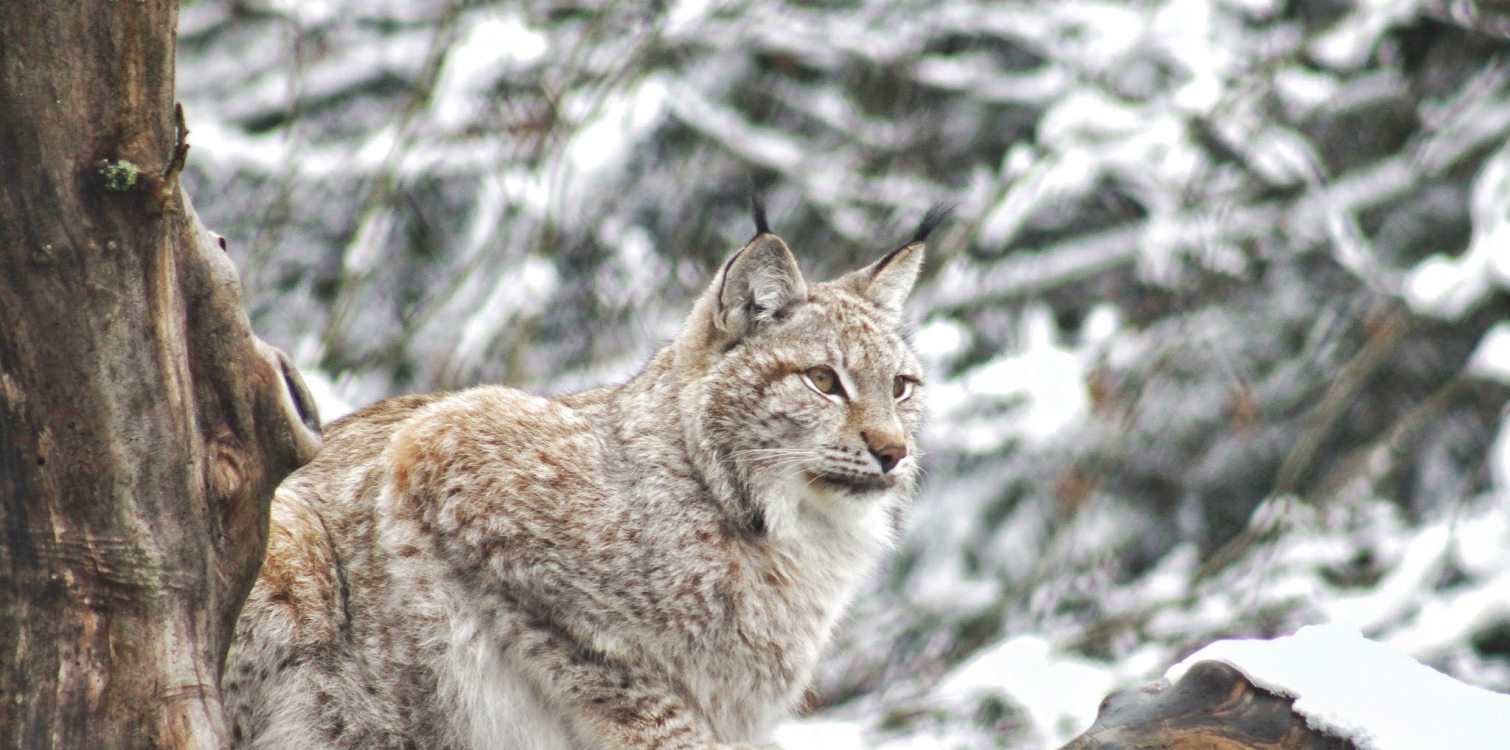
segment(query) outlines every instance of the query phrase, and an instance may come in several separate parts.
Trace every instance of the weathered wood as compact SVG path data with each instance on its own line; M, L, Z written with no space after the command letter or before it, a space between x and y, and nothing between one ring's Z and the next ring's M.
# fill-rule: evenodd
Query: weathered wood
M226 748L217 684L236 617L262 559L271 493L280 480L319 450L318 419L297 375L283 355L254 338L243 311L234 267L177 188L185 145L172 103L175 3L171 0L79 0L67 3L0 1L0 748Z
M1115 691L1102 702L1095 724L1060 750L1133 750L1137 748L1157 748L1165 750L1356 750L1353 743L1312 730L1292 709L1293 701L1258 688L1236 669L1218 661L1204 661L1193 665L1180 681L1171 686L1161 683Z

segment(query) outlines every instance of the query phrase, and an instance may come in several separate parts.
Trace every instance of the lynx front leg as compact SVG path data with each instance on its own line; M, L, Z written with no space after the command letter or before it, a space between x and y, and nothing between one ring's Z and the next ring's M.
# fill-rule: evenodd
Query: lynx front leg
M504 618L516 621L500 635L506 661L541 692L541 697L561 716L584 747L616 750L756 750L751 745L719 743L706 718L683 692L648 669L625 664L574 641L568 634L545 623L517 621L525 618L517 616Z

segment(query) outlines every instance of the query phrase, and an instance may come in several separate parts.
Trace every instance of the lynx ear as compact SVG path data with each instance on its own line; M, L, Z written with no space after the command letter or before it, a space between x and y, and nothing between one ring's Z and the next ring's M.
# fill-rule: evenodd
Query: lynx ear
M807 297L807 287L797 264L786 244L776 235L762 232L729 260L715 283L718 290L713 320L716 327L727 336L736 339L749 334L759 326L779 316L785 308Z
M839 282L876 306L894 324L902 321L903 307L914 286L920 272L924 253L924 243L912 242L894 251L871 265L841 277Z
M935 205L924 215L910 242L867 267L841 277L838 282L878 307L894 325L902 320L903 307L915 284L922 266L926 239L953 211L953 206Z

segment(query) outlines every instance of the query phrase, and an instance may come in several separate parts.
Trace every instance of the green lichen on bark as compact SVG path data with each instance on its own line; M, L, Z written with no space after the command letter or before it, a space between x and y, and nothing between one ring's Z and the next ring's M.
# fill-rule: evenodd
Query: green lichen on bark
M106 189L118 192L126 192L133 189L141 172L141 168L126 160L113 160L105 159L98 162L98 172L104 179Z

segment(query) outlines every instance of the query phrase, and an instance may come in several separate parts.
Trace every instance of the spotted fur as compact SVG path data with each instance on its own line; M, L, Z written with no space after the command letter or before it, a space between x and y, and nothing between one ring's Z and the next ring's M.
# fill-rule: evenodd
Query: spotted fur
M324 453L280 487L274 502L268 558L238 624L224 679L225 701L239 746L261 750L324 748L467 748L472 750L689 749L768 742L771 728L796 708L824 646L853 593L889 546L918 478L915 438L921 418L921 370L899 328L902 304L922 263L921 240L830 283L807 283L782 240L763 231L725 265L696 304L680 336L628 383L549 400L499 386L384 401L328 427Z

